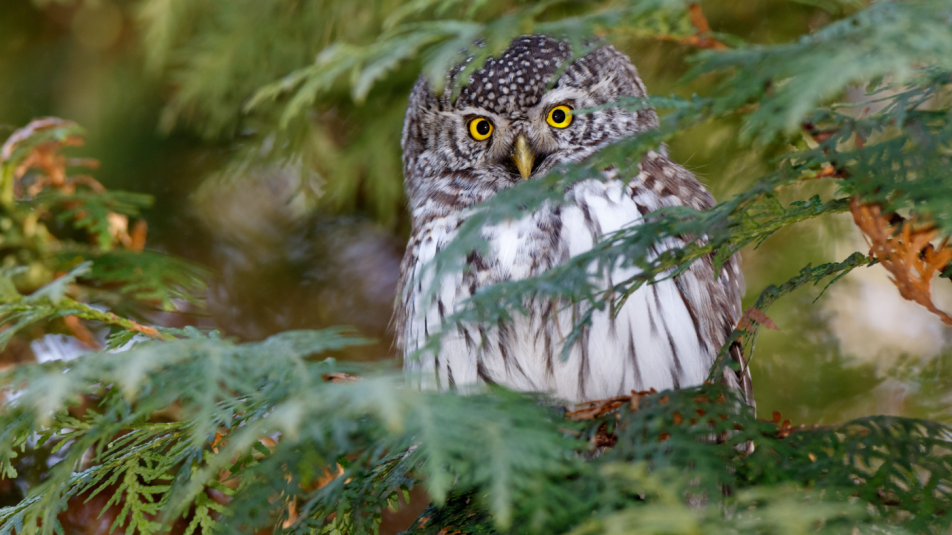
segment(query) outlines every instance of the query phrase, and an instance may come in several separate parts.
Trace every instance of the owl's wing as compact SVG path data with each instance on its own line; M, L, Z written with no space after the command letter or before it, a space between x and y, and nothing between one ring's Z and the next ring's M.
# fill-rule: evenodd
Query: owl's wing
M741 298L745 290L739 255L735 254L723 266L720 273L715 274L713 254L696 260L687 270L674 279L677 290L689 310L703 348L715 356L731 334L741 318ZM693 174L671 160L662 152L649 151L640 164L640 173L629 184L632 198L642 215L665 206L686 206L700 211L715 206L714 197L701 185ZM755 405L750 375L740 343L735 343L730 349L730 357L740 365L739 373L726 367L722 379L723 383L741 392L748 404Z

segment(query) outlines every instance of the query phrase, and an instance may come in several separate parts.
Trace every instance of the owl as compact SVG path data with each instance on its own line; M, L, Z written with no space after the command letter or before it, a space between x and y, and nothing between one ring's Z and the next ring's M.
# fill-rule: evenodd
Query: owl
M714 206L714 198L688 170L670 160L663 146L642 158L637 176L628 182L614 179L612 169L602 170L604 176L574 183L565 193L565 202L545 205L519 218L481 228L488 247L467 256L465 269L435 281L427 264L450 243L475 206L523 180L535 180L562 164L583 161L612 143L659 126L653 109L632 110L610 105L625 97L646 97L646 89L630 59L610 46L603 46L572 62L569 44L546 36L526 36L515 39L503 53L489 59L461 85L457 79L465 64L449 70L446 89L436 93L423 76L412 89L402 137L405 185L413 227L402 263L395 304L396 343L406 356L413 355L433 334L442 333L440 350L405 358L407 374L423 388L466 390L485 382L520 391L541 392L570 403L608 398L653 388L659 390L703 384L717 354L739 320L743 281L736 256L716 275L711 257L699 259L680 275L638 288L617 311L596 310L591 322L563 355L563 348L583 305L555 302L550 298L526 297L526 313L492 324L446 324L445 320L475 294L492 284L534 277L592 248L603 236L643 221L647 214L662 207L685 206L700 210ZM728 369L722 380L753 404L749 374ZM638 274L638 267L616 267L601 275L603 287ZM679 246L678 240L668 240L658 248ZM742 360L739 347L734 347L731 357ZM462 86L454 98L454 83Z

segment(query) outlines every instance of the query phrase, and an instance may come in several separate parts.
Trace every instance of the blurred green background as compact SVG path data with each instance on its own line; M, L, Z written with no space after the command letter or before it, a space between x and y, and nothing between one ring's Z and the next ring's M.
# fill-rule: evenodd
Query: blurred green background
M242 107L258 88L311 63L317 53L333 42L369 43L399 2L391 0L358 2L233 0L56 1L0 0L0 141L35 117L52 115L76 121L88 130L87 146L72 152L101 160L96 176L106 187L147 193L155 197L155 206L145 215L149 225L148 247L190 259L212 269L207 309L155 316L155 320L171 325L193 324L220 329L226 335L252 341L282 330L346 324L380 340L377 345L347 356L364 360L394 357L388 330L394 283L409 225L403 206L399 140L406 98L422 64L414 61L397 66L358 104L345 86L333 88L283 129L278 127L278 104L245 114ZM901 299L882 269L858 269L818 299L821 288L805 289L783 299L766 312L780 328L760 334L752 364L758 411L768 419L774 410L797 423L825 423L872 413L920 416L949 421L952 362L950 331L926 311ZM836 261L866 247L847 216L786 228L758 249L743 251L748 306L769 283L782 283L808 264ZM685 131L670 144L673 156L697 174L720 200L749 186L785 147L751 147L738 144L738 123L722 119ZM841 16L842 12L807 2L734 0L702 3L713 29L756 43L788 42ZM681 84L693 47L633 35L612 41L633 59L652 95L704 95L706 78ZM939 306L952 303L952 292L940 283Z

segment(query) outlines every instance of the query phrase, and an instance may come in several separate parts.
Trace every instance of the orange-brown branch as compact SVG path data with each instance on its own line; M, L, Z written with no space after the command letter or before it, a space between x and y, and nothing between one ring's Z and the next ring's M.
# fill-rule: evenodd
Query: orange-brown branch
M73 336L85 344L92 349L97 350L101 349L102 346L91 332L76 315L70 315L63 318L64 323L71 332Z
M697 46L701 48L718 49L728 49L727 45L710 36L711 28L709 23L699 3L696 2L689 5L688 10L690 21L697 31L697 34L688 38L682 40L683 43Z
M870 256L875 258L890 272L892 281L905 299L918 303L942 319L945 324L952 326L952 316L941 310L933 302L931 296L931 285L933 277L952 262L952 248L947 237L936 248L931 242L939 237L939 233L932 224L919 224L915 217L893 224L890 214L884 214L877 204L865 204L855 197L850 206L856 225L861 229L870 245Z
M160 340L168 339L159 331L156 328L143 325L133 320L121 317L109 311L101 313L100 317L93 318L102 322L120 326L129 330L141 333L152 338Z
M952 326L952 316L938 308L932 301L931 286L933 277L952 263L952 248L947 237L936 247L930 243L940 236L932 223L920 223L915 217L908 220L895 213L883 214L880 205L864 203L855 197L851 200L850 208L854 221L864 234L871 248L868 256L878 260L891 274L891 280L905 299L918 303L936 315L946 324ZM823 177L844 178L849 177L849 171L833 162L824 165L820 171L803 179L810 179ZM822 130L810 122L805 122L802 126L817 143L823 143L836 134L837 130ZM862 148L866 141L860 134L856 132L855 143L858 148Z

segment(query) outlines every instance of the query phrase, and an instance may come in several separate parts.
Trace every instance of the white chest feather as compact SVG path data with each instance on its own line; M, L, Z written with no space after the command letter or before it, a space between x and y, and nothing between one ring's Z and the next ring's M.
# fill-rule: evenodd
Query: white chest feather
M445 277L432 301L426 298L426 290L431 282L419 272L453 237L459 220L449 217L430 221L411 252L414 256L402 298L407 314L401 338L406 355L423 346L429 336L446 328L439 354L423 354L405 365L424 387L451 388L491 381L517 390L546 392L564 400L579 401L604 398L652 388L659 390L702 383L715 356L709 344L703 341L692 309L692 299L704 298L695 278L670 279L642 288L631 295L613 318L608 310L597 311L580 340L571 347L566 359L560 358L566 337L571 331L584 305L568 305L541 299L527 303L529 315L514 315L512 321L493 325L443 325L443 319L457 310L472 293L495 282L526 279L589 250L603 235L640 222L642 217L631 190L621 182L590 181L577 184L569 194L571 202L556 210L542 209L523 218L483 229L490 249L473 268L474 274L465 278L462 273ZM590 271L596 282L604 287L637 275L637 268L612 267L601 273Z

